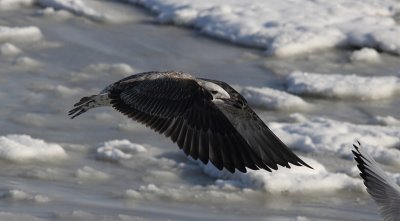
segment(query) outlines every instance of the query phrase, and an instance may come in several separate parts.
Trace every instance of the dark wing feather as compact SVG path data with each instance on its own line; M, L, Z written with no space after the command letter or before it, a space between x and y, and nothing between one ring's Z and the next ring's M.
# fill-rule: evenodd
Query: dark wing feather
M237 169L245 173L247 167L253 169L263 168L269 170L269 168L263 162L256 152L252 151L247 142L238 133L229 121L219 109L211 102L212 96L192 79L164 78L160 79L137 81L130 81L129 83L119 82L109 90L109 96L113 107L129 117L142 123L160 133L163 133L179 146L185 153L195 159L199 159L204 163L210 161L219 169L225 168L231 172Z
M302 165L312 168L308 165L295 154L272 132L251 108L247 105L247 101L235 90L230 86L224 82L207 79L203 79L217 84L230 94L230 99L226 99L225 102L216 103L217 106L225 115L233 125L237 131L247 142L253 151L259 156L261 156L262 161L269 167L273 169L278 169L277 165L279 165L290 168L289 162L298 166Z
M361 150L362 148L356 145L353 145L355 150L352 151L354 155L360 171L360 175L363 179L368 192L372 197L379 207L383 220L388 221L400 221L400 188L394 181L390 179L384 171L380 168L375 160L367 153Z

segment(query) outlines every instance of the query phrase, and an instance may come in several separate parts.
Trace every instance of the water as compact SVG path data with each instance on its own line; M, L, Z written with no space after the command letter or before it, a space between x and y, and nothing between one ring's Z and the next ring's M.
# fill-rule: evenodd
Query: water
M93 110L71 121L65 114L79 98L97 92L110 83L120 79L123 75L90 72L88 76L97 75L87 80L75 80L76 73L89 72L85 67L99 63L127 63L137 72L153 70L178 70L188 72L202 77L222 80L234 85L247 86L268 86L279 89L285 88L284 75L293 70L299 70L326 73L358 73L364 75L400 75L398 57L384 54L382 64L352 65L346 62L347 49L338 49L289 58L266 57L261 50L237 46L209 38L194 30L157 24L152 15L135 6L116 2L104 2L115 10L122 9L130 16L126 22L118 24L100 23L76 16L63 20L38 15L36 6L10 11L0 11L0 24L10 26L36 26L40 28L45 39L35 43L13 43L23 50L23 55L38 60L41 64L37 67L16 65L14 57L0 56L0 103L0 135L15 134L26 134L49 142L61 144L68 154L68 159L53 162L41 161L16 162L1 160L0 173L0 219L6 219L8 213L13 213L14 220L27 220L14 214L27 214L29 219L62 220L296 220L338 220L378 220L376 207L367 194L351 190L327 193L316 193L312 195L294 194L273 195L264 190L255 188L214 188L215 179L204 174L198 163L187 159L171 141L107 108ZM372 117L378 115L390 115L399 119L400 97L372 101L359 101L306 97L305 100L315 105L313 109L302 113L308 116L321 116L354 123L369 123ZM117 163L96 160L96 148L106 141L125 138L137 143L144 144L147 150L144 154L133 154L131 159ZM317 159L333 171L338 170L338 165L352 167L353 162L339 158L310 153L302 155ZM291 111L275 111L256 109L265 121L285 121ZM138 197L129 196L128 190L140 190L140 186L149 187L150 183L162 188ZM23 199L8 197L6 193L11 190L22 190L30 196ZM107 177L103 178L90 170L86 176L79 175L79 170L88 167L105 173ZM49 202L39 202L32 198L38 194L49 197ZM71 89L70 94L57 89L58 84Z

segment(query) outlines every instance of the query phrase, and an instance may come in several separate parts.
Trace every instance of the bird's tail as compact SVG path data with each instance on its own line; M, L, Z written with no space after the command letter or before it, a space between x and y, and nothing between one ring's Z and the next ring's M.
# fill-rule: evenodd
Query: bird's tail
M101 106L105 106L110 105L109 102L108 94L101 94L97 95L93 95L81 98L80 101L74 104L74 108L69 111L68 114L71 118L72 119L84 113L90 109L93 108Z

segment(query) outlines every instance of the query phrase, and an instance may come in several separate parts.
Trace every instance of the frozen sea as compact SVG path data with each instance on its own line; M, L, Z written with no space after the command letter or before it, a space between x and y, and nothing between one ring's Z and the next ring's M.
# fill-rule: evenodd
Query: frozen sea
M400 184L400 24L400 4L395 0L313 1L255 1L245 5L239 0L198 1L158 0L135 0L117 1L95 0L0 0L0 220L138 220L297 220L380 220L377 207L366 192L351 154L352 144L357 138L396 182ZM232 85L246 97L249 103L272 130L314 169L300 168L280 169L271 173L263 171L236 172L218 171L211 165L204 165L187 157L168 139L108 108L98 108L72 120L67 117L67 112L80 97L96 93L109 84L131 74L151 70L180 70L202 77L222 80ZM301 13L297 7L305 7Z

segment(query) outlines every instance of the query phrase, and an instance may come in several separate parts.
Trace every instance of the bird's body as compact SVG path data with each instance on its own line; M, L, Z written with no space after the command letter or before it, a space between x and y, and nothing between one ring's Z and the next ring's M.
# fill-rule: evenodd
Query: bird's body
M199 159L204 163L210 161L219 169L225 168L231 172L237 170L245 172L246 168L255 169L262 168L266 170L277 169L279 165L290 168L289 163L299 166L303 165L310 167L298 157L278 138L271 131L248 105L245 99L234 89L224 82L209 79L195 78L190 74L179 72L147 72L127 77L108 86L97 95L82 98L69 113L73 118L94 107L110 105L127 116L172 139L188 155L195 159Z
M363 179L368 192L372 197L377 204L378 204L381 215L384 221L400 221L400 187L391 179L388 176L379 166L375 160L366 152L361 147L360 143L358 143L359 146L353 145L355 149L352 151L354 155L360 171L360 175Z

